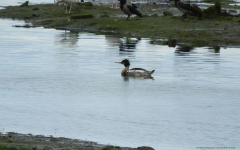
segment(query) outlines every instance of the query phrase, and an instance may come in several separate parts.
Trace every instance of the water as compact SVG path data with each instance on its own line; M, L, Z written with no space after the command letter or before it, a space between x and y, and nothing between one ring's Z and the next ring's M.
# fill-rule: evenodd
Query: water
M179 51L175 48L151 44L149 39L137 39L115 38L109 35L97 35L93 33L78 32L38 28L16 28L11 25L23 25L25 22L0 19L0 96L0 113L1 117L0 126L0 132L13 132L49 135L89 140L104 144L135 147L147 145L159 150L191 150L197 147L234 147L239 150L240 128L239 120L240 74L240 62L239 58L240 52L239 48L222 48L218 51L206 47L193 49L188 52ZM132 78L126 79L119 75L124 66L113 62L124 60L126 57L131 61L131 67L140 67L150 70L155 69L154 79L136 79Z

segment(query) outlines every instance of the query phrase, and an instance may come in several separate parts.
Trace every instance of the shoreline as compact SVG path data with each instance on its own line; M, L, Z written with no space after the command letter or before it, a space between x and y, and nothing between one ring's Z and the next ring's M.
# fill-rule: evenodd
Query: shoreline
M95 6L89 3L78 5L73 6L71 14L65 14L65 5L47 4L29 5L24 7L16 6L8 6L0 10L0 18L24 20L27 24L14 27L38 27L51 28L65 30L72 30L92 32L109 33L117 37L150 38L154 44L167 45L173 40L177 44L181 44L200 47L205 46L217 46L224 47L228 46L233 47L239 47L240 43L239 39L240 35L240 15L235 15L231 17L221 17L217 19L204 19L200 20L197 18L191 16L184 20L180 20L181 16L181 12L176 9L170 2L168 5L139 5L138 7L139 11L143 14L143 18L132 16L129 20L125 20L126 16L120 9L112 9L106 6ZM174 16L164 16L163 11L170 11ZM239 10L240 6L234 6L228 9L229 12L234 9ZM221 9L225 9L225 7Z
M139 147L135 148L125 147L115 146L111 145L99 144L96 142L79 140L77 139L73 139L61 137L57 137L40 135L24 134L12 132L7 132L9 133L4 134L0 132L0 149L9 150L38 150L154 150L153 148L146 146Z

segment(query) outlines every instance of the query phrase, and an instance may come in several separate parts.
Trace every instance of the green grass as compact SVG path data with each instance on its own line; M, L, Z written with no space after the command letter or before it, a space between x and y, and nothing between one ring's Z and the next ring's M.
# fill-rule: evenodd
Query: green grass
M0 150L37 150L39 149L30 148L19 146L9 146L1 144L0 145Z

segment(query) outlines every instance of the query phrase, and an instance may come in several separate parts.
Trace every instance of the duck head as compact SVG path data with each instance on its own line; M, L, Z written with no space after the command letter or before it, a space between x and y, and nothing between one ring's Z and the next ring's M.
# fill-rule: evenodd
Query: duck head
M124 60L121 61L123 62L114 62L117 63L122 64L126 67L130 66L130 63L128 59L124 59Z

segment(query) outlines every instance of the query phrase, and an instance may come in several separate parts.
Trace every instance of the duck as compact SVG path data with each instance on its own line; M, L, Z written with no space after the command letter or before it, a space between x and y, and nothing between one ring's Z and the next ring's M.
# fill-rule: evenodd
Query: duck
M122 76L133 76L137 77L142 76L151 76L151 74L153 74L155 70L149 71L146 70L141 68L135 68L129 69L130 63L128 59L125 59L120 62L114 62L117 63L122 64L126 67L122 70L121 75Z
M142 17L142 15L137 9L136 5L132 4L127 5L127 1L125 0L119 0L120 2L120 8L124 13L128 15L128 17L126 19L127 21L132 14L136 14L137 16Z
M188 13L195 16L199 17L201 20L202 16L202 13L198 10L193 7L189 4L181 0L175 0L175 5L182 13L183 11L183 19L184 19L186 18Z

